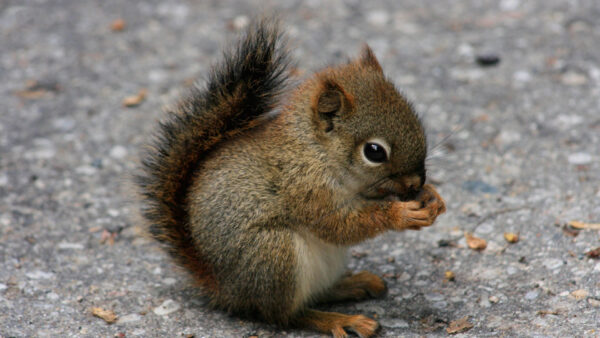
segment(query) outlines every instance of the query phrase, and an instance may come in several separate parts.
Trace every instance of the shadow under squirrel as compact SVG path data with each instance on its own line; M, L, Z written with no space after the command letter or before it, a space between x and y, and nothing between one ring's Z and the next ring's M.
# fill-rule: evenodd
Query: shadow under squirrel
M344 338L348 329L364 337L374 335L378 322L363 315L348 315L311 309L317 303L364 299L381 296L387 291L384 281L370 272L344 274L347 247L389 230L418 229L432 224L445 209L444 201L430 184L425 184L426 139L422 125L411 105L385 76L371 49L366 45L358 59L319 72L291 91L286 99L281 99L289 75L287 55L280 42L281 35L275 22L263 21L252 25L236 49L224 55L224 60L213 68L205 88L194 88L169 115L151 149L143 160L144 172L137 178L144 196L144 213L151 235L163 244L178 263L187 269L210 298L212 306L236 314L253 317L282 326L309 328Z

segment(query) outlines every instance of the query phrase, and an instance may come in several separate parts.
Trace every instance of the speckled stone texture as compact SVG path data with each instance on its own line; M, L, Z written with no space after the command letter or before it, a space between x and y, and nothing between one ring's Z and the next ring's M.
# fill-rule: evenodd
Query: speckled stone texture
M153 242L144 237L130 177L137 164L139 155L161 116L161 107L170 103L196 79L202 80L210 66L254 14L277 11L283 18L300 75L305 76L321 67L343 61L359 52L362 43L369 42L389 76L415 104L427 127L432 149L428 175L447 201L448 212L432 227L419 232L390 233L355 247L349 268L383 274L390 290L385 299L321 307L327 309L376 317L382 325L381 336L444 336L450 322L467 316L473 327L457 336L595 336L600 334L600 261L584 254L600 245L600 230L564 228L569 220L600 223L600 2L592 0L408 1L232 1L4 0L0 4L0 337L124 336L268 337L275 336L314 337L315 332L279 329L207 309L187 278ZM487 248L480 252L469 249L463 235L467 231L487 241ZM91 314L92 306L113 311L120 319L111 325ZM148 89L145 99L136 107L123 107L122 100L144 88ZM502 237L505 232L519 233L520 241L511 245ZM121 17L126 25L122 31L111 30L111 24ZM446 270L455 273L453 282L445 277Z

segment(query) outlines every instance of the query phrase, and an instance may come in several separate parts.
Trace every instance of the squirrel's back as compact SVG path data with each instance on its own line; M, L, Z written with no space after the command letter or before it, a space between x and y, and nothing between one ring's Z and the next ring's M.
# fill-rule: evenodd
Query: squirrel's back
M217 285L210 265L202 256L192 239L189 218L186 208L189 190L198 166L207 154L228 139L255 126L275 105L277 96L281 93L287 78L287 58L280 46L280 35L275 24L266 20L253 25L233 52L225 53L223 61L213 68L205 88L194 88L177 106L175 110L169 111L167 120L162 123L153 147L143 159L143 173L136 178L145 200L144 216L149 222L149 232L156 239L166 245L168 251L178 263L188 269L203 286L216 291Z

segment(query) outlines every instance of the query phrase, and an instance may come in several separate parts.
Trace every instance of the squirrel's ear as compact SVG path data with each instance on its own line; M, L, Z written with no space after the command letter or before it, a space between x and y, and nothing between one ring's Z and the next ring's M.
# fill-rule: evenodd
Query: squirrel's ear
M379 72L383 73L383 71L375 55L370 47L366 44L365 44L362 49L359 59L359 63L367 67L370 67L374 69Z
M323 79L313 100L312 106L314 114L314 120L319 127L326 132L328 132L334 129L333 121L334 117L338 116L342 112L351 110L352 99L337 82L331 79Z

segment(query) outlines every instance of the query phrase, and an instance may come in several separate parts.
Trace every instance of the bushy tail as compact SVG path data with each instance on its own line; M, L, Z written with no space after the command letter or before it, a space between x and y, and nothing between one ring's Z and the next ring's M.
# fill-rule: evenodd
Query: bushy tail
M143 160L143 174L137 178L145 200L144 215L150 223L150 234L159 241L165 243L170 254L182 265L192 272L196 279L206 286L215 286L210 269L193 243L190 233L186 211L186 198L193 174L198 163L208 151L218 146L220 142L255 125L258 118L272 110L286 82L288 58L280 45L280 36L276 23L262 21L252 25L235 50L225 53L223 62L214 67L204 89L195 88L188 96L181 101L175 110L168 113L168 119L162 123L153 148Z

